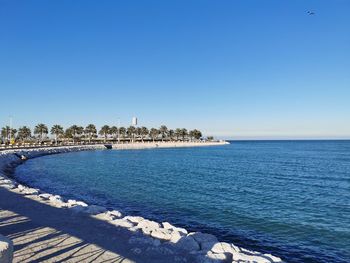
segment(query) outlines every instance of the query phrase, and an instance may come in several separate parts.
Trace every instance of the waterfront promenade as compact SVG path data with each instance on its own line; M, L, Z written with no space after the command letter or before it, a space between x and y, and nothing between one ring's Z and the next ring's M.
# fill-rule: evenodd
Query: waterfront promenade
M65 147L77 147L90 146L98 148L104 148L104 146L112 146L113 149L132 149L155 148L161 148L184 147L189 147L212 146L217 146L221 145L230 144L228 142L222 140L218 141L188 141L184 142L182 141L161 141L131 142L97 142L91 143L87 142L67 143L54 144L44 143L43 144L37 143L31 143L8 145L4 144L0 145L0 151L9 150L32 149L46 148Z

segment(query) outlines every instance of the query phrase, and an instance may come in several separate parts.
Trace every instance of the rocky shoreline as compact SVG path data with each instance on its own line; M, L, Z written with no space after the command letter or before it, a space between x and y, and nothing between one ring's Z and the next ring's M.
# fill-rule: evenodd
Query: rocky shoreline
M186 229L174 226L167 222L160 223L137 216L124 216L121 212L114 210L108 210L104 207L95 205L90 205L78 200L67 200L58 195L43 192L37 189L25 186L6 176L7 173L28 159L35 158L40 156L52 154L99 149L104 148L103 144L102 146L78 146L20 150L8 150L0 152L0 187L5 188L9 191L26 196L26 197L41 203L57 208L68 209L74 213L92 217L107 223L118 228L128 230L131 234L124 240L130 248L131 252L140 258L147 257L150 253L162 255L163 257L168 255L180 262L256 262L260 263L282 262L281 259L271 255L247 250L225 242L219 242L216 237L210 234L198 232L193 232L189 233Z

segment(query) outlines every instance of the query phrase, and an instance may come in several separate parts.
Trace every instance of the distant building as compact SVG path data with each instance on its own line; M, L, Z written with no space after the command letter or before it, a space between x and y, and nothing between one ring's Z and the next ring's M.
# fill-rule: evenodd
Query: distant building
M132 124L133 126L137 126L137 117L133 117L132 120Z

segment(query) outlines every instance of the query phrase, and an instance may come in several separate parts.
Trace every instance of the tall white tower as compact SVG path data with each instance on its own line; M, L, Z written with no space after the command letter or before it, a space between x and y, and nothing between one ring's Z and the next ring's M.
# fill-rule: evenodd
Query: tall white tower
M137 126L137 117L133 117L132 120L132 124L133 126Z

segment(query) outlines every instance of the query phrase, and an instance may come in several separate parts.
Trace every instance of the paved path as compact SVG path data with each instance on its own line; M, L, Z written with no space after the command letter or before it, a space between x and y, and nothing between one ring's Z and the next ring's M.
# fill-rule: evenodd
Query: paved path
M67 209L56 208L34 200L0 187L0 233L5 236L9 237L14 243L14 262L125 262L171 262L178 261L176 256L163 255L151 252L146 255L142 253L138 254L134 252L135 247L133 247L127 242L133 234L126 229L116 227L105 222L87 215L77 214Z

